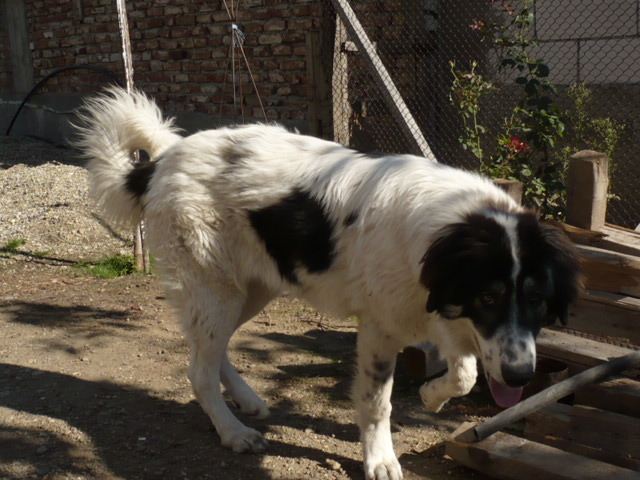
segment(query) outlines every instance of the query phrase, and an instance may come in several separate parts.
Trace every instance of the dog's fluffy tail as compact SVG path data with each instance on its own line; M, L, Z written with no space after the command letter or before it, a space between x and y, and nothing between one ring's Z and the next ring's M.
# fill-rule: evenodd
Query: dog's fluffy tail
M90 99L85 102L76 127L78 138L74 143L89 160L88 167L91 193L101 207L107 220L121 226L138 223L141 216L141 202L137 195L128 188L129 176L135 167L132 158L133 151L142 150L148 153L151 161L155 161L159 155L171 145L180 139L172 119L164 119L157 105L141 92L127 93L123 88L111 87L105 94Z

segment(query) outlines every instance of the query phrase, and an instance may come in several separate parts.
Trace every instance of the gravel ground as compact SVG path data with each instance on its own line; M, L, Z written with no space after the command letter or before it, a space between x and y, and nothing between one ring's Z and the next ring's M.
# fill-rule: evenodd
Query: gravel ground
M72 151L29 139L0 137L0 249L12 240L26 240L17 252L0 252L0 479L96 480L137 479L328 479L335 480L362 479L361 451L349 396L356 329L352 321L329 318L290 298L279 298L233 337L229 354L243 376L271 407L272 417L260 421L240 415L247 424L262 431L271 445L262 455L235 454L222 446L208 419L194 399L186 375L189 352L155 275L136 275L108 280L91 277L71 266L76 260L90 260L119 252L130 253L129 236L112 231L101 222L87 196L86 173ZM462 480L487 478L455 463L444 455L443 439L462 422L494 414L485 386L464 399L454 400L438 416L424 411L417 391L423 379L412 378L399 366L394 387L392 427L395 447L407 479Z
M69 149L50 145L40 141L28 138L0 137L0 248L13 240L24 240L26 249L37 256L70 261L83 260L98 254L129 253L128 241L122 233L113 231L101 221L87 193L87 172L81 165L82 161ZM25 260L13 257L0 259L6 266Z

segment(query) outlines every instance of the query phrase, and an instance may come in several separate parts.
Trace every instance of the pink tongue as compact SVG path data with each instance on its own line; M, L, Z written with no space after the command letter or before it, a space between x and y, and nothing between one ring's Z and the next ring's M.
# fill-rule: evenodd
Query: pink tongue
M503 385L496 381L493 377L489 376L489 384L492 395L497 405L503 408L508 408L514 406L519 402L522 395L523 387L513 388Z

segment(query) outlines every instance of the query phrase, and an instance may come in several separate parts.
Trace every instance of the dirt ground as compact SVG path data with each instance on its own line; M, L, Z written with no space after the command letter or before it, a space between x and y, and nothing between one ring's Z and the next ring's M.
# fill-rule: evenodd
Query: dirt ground
M80 259L30 252L28 241L17 254L0 253L0 308L0 479L362 479L361 450L349 395L353 366L356 331L354 321L328 318L295 300L281 297L240 330L233 339L229 355L241 373L270 406L273 415L264 421L238 415L243 421L264 433L270 444L265 454L236 454L221 447L218 436L192 394L186 374L189 354L171 309L166 304L156 275L138 275L108 280L96 279L70 265ZM423 380L408 376L400 361L394 385L392 425L395 447L407 479L486 479L445 457L443 439L462 422L498 412L489 402L483 383L472 395L451 402L439 415L424 411L417 391ZM84 259L99 257L105 245L83 250Z

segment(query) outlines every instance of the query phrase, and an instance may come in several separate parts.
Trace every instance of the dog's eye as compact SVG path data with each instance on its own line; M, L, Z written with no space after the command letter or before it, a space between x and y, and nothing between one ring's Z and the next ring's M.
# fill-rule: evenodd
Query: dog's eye
M496 296L497 295L491 292L483 292L480 296L480 300L483 305L486 306L490 306L495 304L497 300Z

